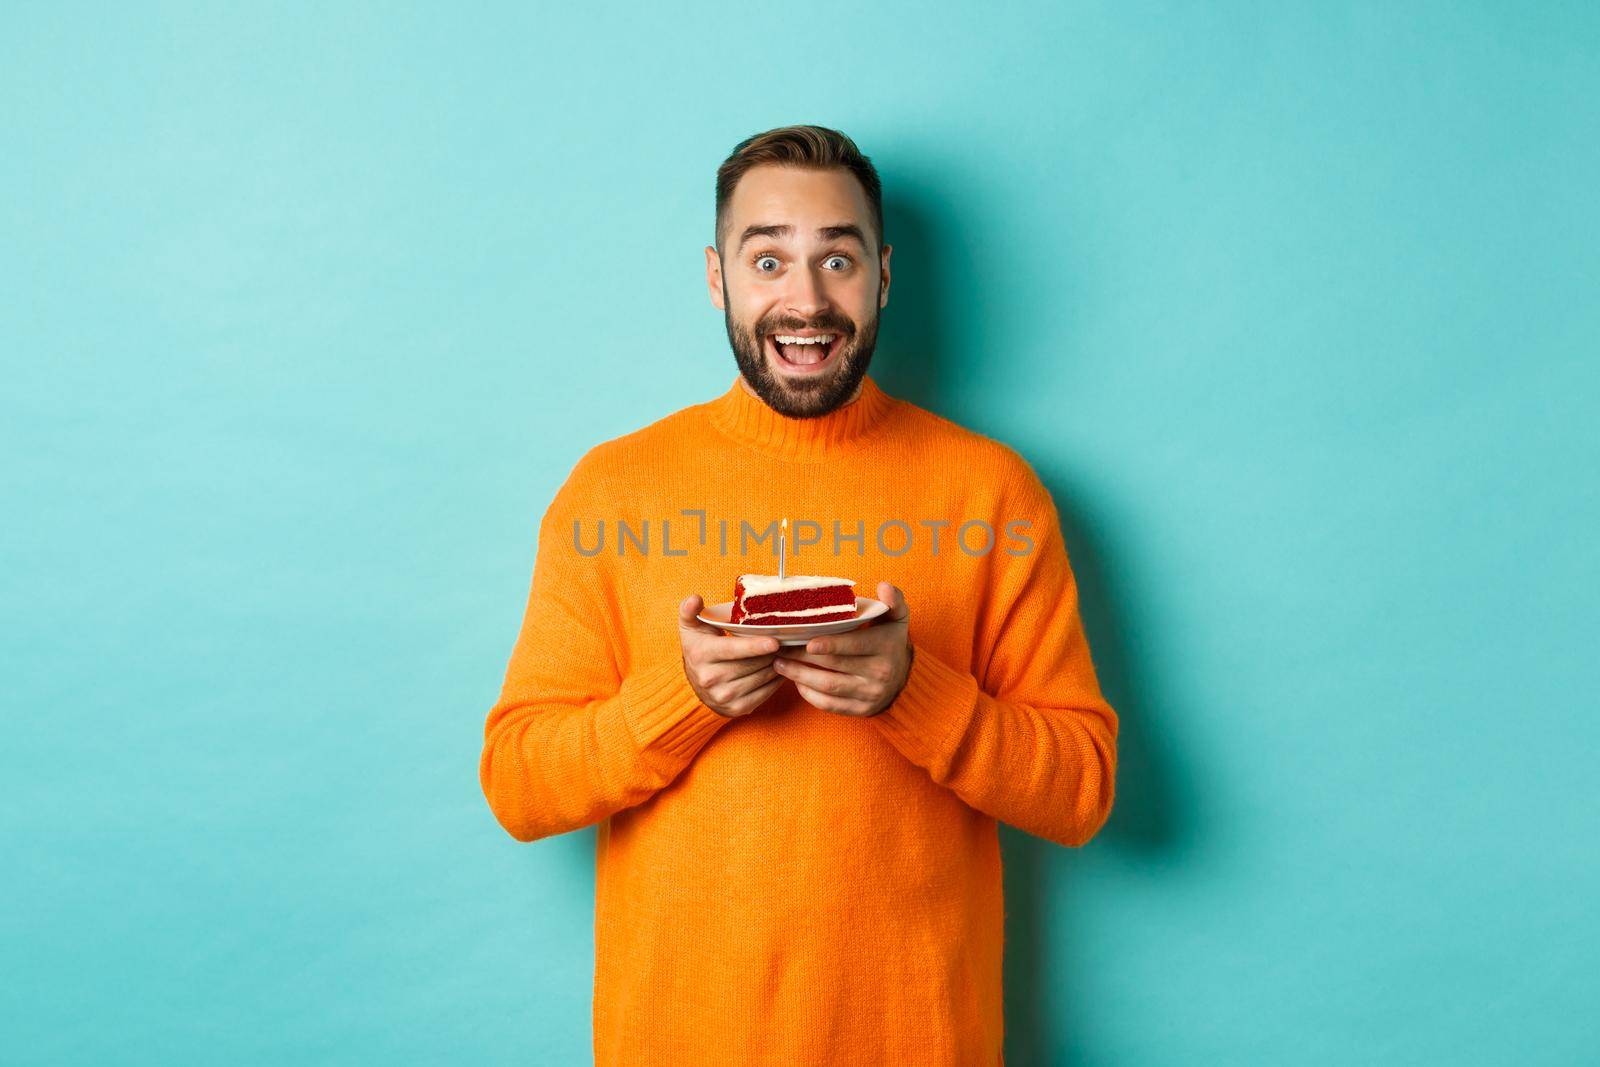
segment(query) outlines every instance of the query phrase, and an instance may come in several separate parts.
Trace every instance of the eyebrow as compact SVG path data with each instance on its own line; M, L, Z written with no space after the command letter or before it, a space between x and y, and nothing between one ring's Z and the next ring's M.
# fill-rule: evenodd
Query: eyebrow
M817 236L826 242L846 238L854 239L865 252L867 246L862 230L857 226L848 222L818 228ZM794 227L787 224L781 225L751 225L743 231L737 250L741 250L750 239L761 237L789 237L794 231Z

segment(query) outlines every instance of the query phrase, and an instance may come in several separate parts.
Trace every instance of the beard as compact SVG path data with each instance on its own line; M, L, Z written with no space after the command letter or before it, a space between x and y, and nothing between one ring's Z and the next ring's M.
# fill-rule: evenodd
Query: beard
M859 329L843 316L828 315L809 323L788 319L774 319L753 329L734 321L724 282L725 321L728 337L741 373L758 397L777 413L794 418L815 418L832 412L849 400L866 374L875 350L880 311L875 309L871 319ZM809 329L843 335L838 353L832 357L834 364L825 374L795 378L785 377L771 367L764 342L769 335Z

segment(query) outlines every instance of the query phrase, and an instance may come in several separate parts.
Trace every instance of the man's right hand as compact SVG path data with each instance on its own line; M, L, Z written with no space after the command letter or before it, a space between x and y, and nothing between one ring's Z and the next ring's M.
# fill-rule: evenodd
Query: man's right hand
M680 603L679 626L685 675L702 702L714 711L726 717L742 717L758 709L786 679L771 668L780 646L776 638L731 636L695 617L703 610L703 599L696 593Z

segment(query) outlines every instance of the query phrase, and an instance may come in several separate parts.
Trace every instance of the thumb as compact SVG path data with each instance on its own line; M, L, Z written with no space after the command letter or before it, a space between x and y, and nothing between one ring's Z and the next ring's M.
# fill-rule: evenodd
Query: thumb
M679 623L681 629L720 635L722 631L698 619L697 615L703 610L703 600L699 594L691 594L680 603L679 610Z
M878 598L889 607L888 621L899 622L909 620L910 610L903 592L897 587L886 581L881 581L877 587Z

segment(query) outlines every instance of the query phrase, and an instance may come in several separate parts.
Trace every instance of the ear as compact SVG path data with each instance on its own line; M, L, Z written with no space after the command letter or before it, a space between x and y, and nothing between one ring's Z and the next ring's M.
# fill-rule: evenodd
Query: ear
M879 296L880 309L887 304L890 282L890 268L889 263L893 245L885 244L882 248L881 253L880 298Z
M714 246L707 245L705 249L706 260L707 282L712 304L715 308L725 310L723 299L723 285L720 259Z

